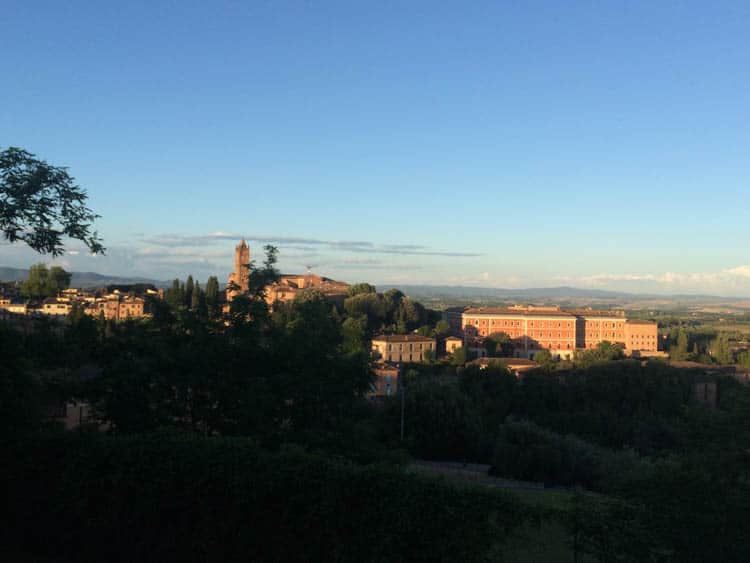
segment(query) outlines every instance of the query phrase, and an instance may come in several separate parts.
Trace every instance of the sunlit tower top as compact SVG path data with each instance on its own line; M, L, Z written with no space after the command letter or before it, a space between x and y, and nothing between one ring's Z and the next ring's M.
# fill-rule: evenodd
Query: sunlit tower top
M227 296L228 300L232 300L235 296L249 291L249 274L250 250L243 236L240 242L235 248L234 268L234 272L229 275L227 291Z

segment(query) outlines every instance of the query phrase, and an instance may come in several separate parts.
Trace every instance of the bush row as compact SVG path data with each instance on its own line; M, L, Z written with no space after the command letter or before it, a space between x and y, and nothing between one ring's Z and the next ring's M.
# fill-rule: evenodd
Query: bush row
M43 437L6 447L8 461L3 472L5 532L22 550L44 556L79 561L340 561L472 561L500 544L531 515L514 496L497 491L457 489L438 481L408 474L393 466L364 466L291 448L271 453L244 439L200 438L160 433L142 436L118 437L91 435Z
M532 481L542 482L546 484L569 486L577 485L600 490L607 489L612 482L647 465L647 461L640 458L631 450L612 451L587 442L573 435L561 435L541 427L527 420L514 420L510 419L500 426L495 444L492 462L492 473L500 476Z

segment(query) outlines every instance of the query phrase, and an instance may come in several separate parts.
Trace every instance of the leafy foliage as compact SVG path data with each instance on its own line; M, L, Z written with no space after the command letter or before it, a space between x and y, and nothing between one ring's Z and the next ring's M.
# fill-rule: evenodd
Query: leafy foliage
M496 491L458 489L438 481L404 474L400 469L383 466L358 466L340 459L306 453L296 448L269 454L245 439L207 439L164 433L146 436L117 438L87 435L32 440L14 447L0 481L7 494L0 512L9 525L3 528L6 542L23 543L31 552L80 561L237 561L249 558L256 561L478 561L530 518L531 512L510 494Z
M40 299L57 296L59 292L69 287L71 279L71 274L65 271L62 267L54 266L48 269L45 264L40 263L31 266L27 279L22 283L21 292L23 296L33 299Z
M86 207L87 193L77 185L65 168L53 166L22 149L11 147L0 153L0 231L9 242L23 241L37 252L58 256L64 252L63 236L82 241L92 253L101 253L105 250L96 232L91 231L92 224L98 216Z

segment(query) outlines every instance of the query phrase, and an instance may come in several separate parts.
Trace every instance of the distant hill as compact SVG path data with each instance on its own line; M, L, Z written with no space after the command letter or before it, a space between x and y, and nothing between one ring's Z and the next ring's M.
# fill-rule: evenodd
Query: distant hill
M124 277L100 274L92 272L72 272L71 287L86 288L92 288L103 287L109 285L122 285L139 283L152 284L158 287L168 287L168 282L138 277ZM28 275L28 269L5 267L0 267L0 281L22 281L26 279Z
M623 292L593 289L584 289L565 286L545 288L527 288L515 289L462 286L416 285L395 285L399 290L410 295L421 295L455 297L481 297L501 299L517 298L522 299L553 298L585 298L608 299L620 299L634 297L634 294ZM378 290L387 288L388 284L378 285ZM647 296L638 295L642 298Z
M681 294L669 295L659 294L633 293L618 291L578 288L566 286L543 288L527 288L515 289L459 286L419 285L377 284L378 290L382 291L394 286L411 297L426 304L438 307L453 305L493 305L505 303L530 303L546 305L559 305L571 307L590 306L598 307L643 308L653 308L664 309L679 308L700 309L708 307L719 307L723 310L748 309L748 300L744 298Z

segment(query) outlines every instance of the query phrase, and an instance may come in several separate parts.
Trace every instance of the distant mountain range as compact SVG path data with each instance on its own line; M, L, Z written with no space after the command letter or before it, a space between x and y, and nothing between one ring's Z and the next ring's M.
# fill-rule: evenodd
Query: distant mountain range
M561 302L566 300L585 301L585 300L615 302L641 302L649 300L661 301L666 300L687 303L727 303L743 301L743 298L736 298L705 295L674 295L630 293L619 291L580 288L565 286L542 288L524 288L516 289L462 286L376 284L379 291L395 287L413 298L424 301L465 302L504 301L542 301ZM72 272L71 287L92 288L110 285L143 283L152 284L157 287L170 287L172 282L140 277L129 277L101 274L93 272ZM5 267L0 266L0 281L22 281L28 277L28 269ZM750 302L745 298L744 308Z
M564 286L541 288L525 288L515 289L461 286L379 284L378 291L391 287L396 287L404 293L418 300L431 301L439 300L450 301L525 301L546 300L558 302L569 300L580 301L584 300L618 302L628 302L661 301L667 300L675 302L692 303L722 303L747 301L747 298L691 294L676 294L672 295L658 294L632 293L620 291L580 288Z
M627 298L635 295L630 293L593 289L584 289L565 286L545 288L525 288L515 289L462 286L416 285L397 285L398 289L405 293L412 294L458 297L482 297L502 299L507 298L590 298L606 299L611 298Z
M122 285L140 283L152 284L158 287L167 287L171 283L146 278L136 277L124 277L100 274L92 272L72 272L71 287L86 288L92 288L103 287L109 285ZM5 267L0 267L0 281L22 281L28 278L28 269Z

